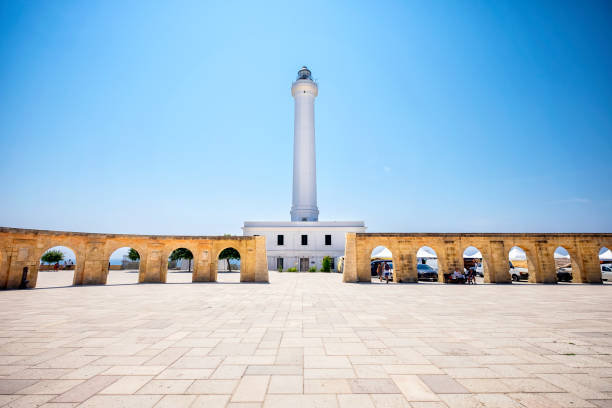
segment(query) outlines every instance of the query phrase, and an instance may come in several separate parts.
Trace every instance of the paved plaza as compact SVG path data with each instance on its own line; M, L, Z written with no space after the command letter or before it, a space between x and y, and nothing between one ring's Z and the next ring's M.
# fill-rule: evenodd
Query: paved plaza
M340 274L270 272L270 284L238 284L238 273L219 277L228 283L191 284L189 273L169 273L168 284L136 284L136 273L112 270L107 286L70 287L71 273L41 273L38 290L0 292L0 406L13 407L346 407L412 407L416 408L471 407L612 407L612 288L608 285L535 285L342 284Z

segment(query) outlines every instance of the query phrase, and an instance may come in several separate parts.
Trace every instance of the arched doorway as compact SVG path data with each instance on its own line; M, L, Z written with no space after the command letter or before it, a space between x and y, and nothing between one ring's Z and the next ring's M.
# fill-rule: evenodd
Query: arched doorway
M436 251L432 248L428 246L423 246L418 249L416 254L417 264L417 271L418 281L431 282L439 282L439 277L438 273L439 269L438 258Z
M36 288L72 286L74 282L74 277L77 263L77 259L75 253L71 248L64 246L54 246L43 252L39 261L38 274L36 280ZM35 278L31 275L32 271L30 269L28 280L31 281Z
M370 265L371 281L375 283L386 283L393 282L394 269L392 252L386 246L377 246L371 251L370 258Z
M604 284L612 284L612 251L606 247L602 247L599 251L598 258L599 256L600 267L602 274L602 280Z
M484 283L485 272L486 268L482 253L477 247L472 246L468 246L463 252L464 268L464 273L466 274L468 283L470 283L470 277L472 277L471 283Z
M107 284L133 284L139 282L140 260L140 254L136 249L129 247L121 247L112 252L109 258Z
M166 283L185 283L192 282L193 260L194 256L191 250L181 247L173 250L168 257L168 271L166 279Z
M217 282L234 283L240 282L241 264L241 256L239 251L232 247L228 247L219 252L217 260Z
M572 282L574 272L572 268L572 262L571 257L568 251L564 247L560 246L555 249L553 256L554 258L557 282Z
M510 249L509 254L509 264L508 266L511 277L512 283L518 283L522 282L525 283L529 282L529 266L528 258L526 253L520 246L515 246Z

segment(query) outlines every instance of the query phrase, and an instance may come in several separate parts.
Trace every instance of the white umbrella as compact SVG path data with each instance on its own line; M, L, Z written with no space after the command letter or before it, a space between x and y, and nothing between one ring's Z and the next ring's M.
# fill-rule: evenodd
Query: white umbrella
M424 248L420 248L417 252L417 258L437 258L437 256L436 254L429 251Z
M509 257L510 260L526 260L527 258L525 252L521 249L517 247L515 247L510 250Z
M600 260L612 260L612 251L609 249L603 253L599 255Z

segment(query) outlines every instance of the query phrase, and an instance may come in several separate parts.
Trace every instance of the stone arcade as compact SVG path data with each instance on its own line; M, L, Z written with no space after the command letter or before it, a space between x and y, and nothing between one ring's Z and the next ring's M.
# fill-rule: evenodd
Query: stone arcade
M438 257L439 272L450 273L456 268L462 270L464 265L463 252L469 246L477 247L483 255L484 277L486 283L509 283L511 279L508 269L508 252L514 246L519 246L526 252L529 272L529 281L535 283L557 283L554 259L554 250L561 245L570 253L574 283L602 283L602 279L598 254L601 247L612 248L612 234L608 233L595 234L579 233L531 233L462 233L458 234L428 233L347 233L346 250L343 277L343 282L371 282L370 257L373 248L385 245L392 253L394 268L394 281L399 282L417 282L417 250L423 246L428 246L435 250ZM438 279L443 282L443 274L439 273Z
M74 275L73 285L105 284L107 279L109 257L117 249L123 247L131 247L137 250L140 256L139 282L165 283L167 274L168 258L173 250L180 247L188 249L194 254L192 282L213 282L217 280L217 257L223 249L230 247L237 249L241 256L240 282L268 282L268 270L266 261L265 242L263 237L248 237L234 236L230 237L200 236L170 236L84 233L20 229L0 227L0 289L14 289L19 287L24 273L30 288L35 287L42 254L50 248L57 246L67 246L76 254L76 269Z

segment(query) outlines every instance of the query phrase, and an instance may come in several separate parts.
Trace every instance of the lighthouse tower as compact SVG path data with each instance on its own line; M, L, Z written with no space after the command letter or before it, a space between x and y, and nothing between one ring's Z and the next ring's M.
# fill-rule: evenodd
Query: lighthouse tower
M293 187L293 192L291 212L291 221L318 221L319 210L317 206L316 179L315 139L314 120L314 101L318 94L318 87L311 77L311 71L304 66L298 72L297 80L292 84L291 93L295 100L294 133Z
M304 66L298 72L297 78L293 83L291 89L295 104L294 124L293 191L291 214L291 221L244 221L243 234L247 236L265 236L268 267L273 270L287 270L287 268L295 268L299 271L308 271L312 268L321 268L324 257L331 257L331 270L336 268L337 258L344 255L347 232L362 233L367 230L363 221L319 221L319 211L317 205L314 112L314 103L318 93L318 87L311 77L311 71Z

